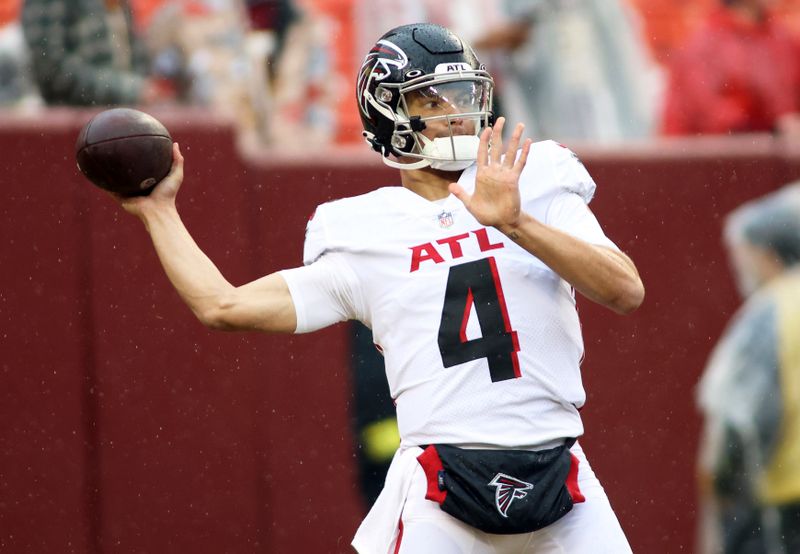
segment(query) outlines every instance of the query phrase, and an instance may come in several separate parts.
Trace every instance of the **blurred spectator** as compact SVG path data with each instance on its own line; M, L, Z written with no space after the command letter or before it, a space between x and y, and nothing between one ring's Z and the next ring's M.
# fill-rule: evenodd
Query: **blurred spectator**
M496 71L503 114L514 122L525 122L529 136L562 140L587 140L609 142L649 137L654 129L660 92L660 73L648 55L647 45L641 40L637 21L625 2L620 0L496 0L492 2L480 2L470 10L483 9L479 27L463 34L479 49L494 49L507 54L500 58L502 65ZM451 3L451 18L465 13L460 4L475 4L474 0L462 0ZM490 25L497 17L499 13L503 23ZM463 26L455 25L458 33Z
M204 106L236 122L240 140L250 144L260 145L264 142L272 97L268 68L275 56L276 41L272 8L291 5L289 0L252 2L246 3L242 0L180 0L148 7L148 24L145 36L147 47L153 62L153 72L176 86L176 91L181 99L194 105Z
M342 73L338 65L336 42L345 40L336 20L320 8L321 1L317 0L297 5L297 16L286 32L285 41L280 58L275 62L274 81L272 88L274 102L270 121L269 140L276 147L305 151L310 145L329 144L335 140L339 118L337 107L343 95L347 95L348 104L352 104L352 89L348 84L349 76Z
M274 126L270 125L274 109L275 87L280 63L290 28L302 18L302 13L292 0L246 0L247 13L249 21L249 29L246 40L246 50L249 62L251 75L249 88L250 104L252 108L252 138L258 143L270 143Z
M700 383L699 402L705 421L700 457L703 524L701 528L701 554L799 553L800 546L800 182L765 197L749 202L733 212L725 222L726 244L736 277L745 302L732 319L713 352Z
M172 91L162 87L157 80L149 79L147 58L142 44L135 34L128 0L25 0L22 14L23 30L32 55L34 76L42 96L48 104L103 105L150 103L171 98Z
M299 150L311 144L331 142L335 121L330 94L339 79L331 69L330 52L335 38L325 19L307 5L301 6L293 0L182 0L148 7L146 41L155 72L178 85L178 92L187 102L208 107L233 119L237 124L240 144L249 148L259 148L266 144Z
M159 8L152 10L145 36L146 46L152 60L152 72L167 82L174 83L182 98L193 104L207 106L233 114L238 112L244 99L244 93L249 75L244 48L245 35L248 26L243 6L239 0L185 0L180 2L164 2Z
M299 18L300 14L297 8L291 0L246 0L247 9L250 22L251 33L263 32L271 35L270 44L265 62L271 79L275 77L275 62L279 59L285 44L287 34L292 24Z
M39 105L41 102L32 80L29 51L25 43L20 23L18 22L19 3L13 0L8 0L0 3L0 106L30 107Z
M666 134L709 134L774 131L797 133L800 104L800 47L796 39L768 11L774 0L721 0L720 5L711 12L704 24L679 52L671 65L671 78L666 100L663 127Z

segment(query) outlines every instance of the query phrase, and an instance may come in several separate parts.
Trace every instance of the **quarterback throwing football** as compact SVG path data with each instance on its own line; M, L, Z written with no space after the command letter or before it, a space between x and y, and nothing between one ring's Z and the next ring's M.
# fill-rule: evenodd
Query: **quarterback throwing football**
M403 186L383 187L364 195L321 204L307 227L303 267L276 272L239 287L232 286L193 241L177 213L174 201L183 177L183 158L175 144L173 170L148 197L120 199L125 209L143 220L170 281L199 319L210 328L305 333L351 318L370 326L376 344L383 353L402 440L382 492L356 534L352 545L362 554L626 553L631 550L605 495L576 439L584 432L579 411L585 400L579 366L584 351L573 291L622 314L635 310L643 300L644 289L633 262L606 237L588 206L596 185L575 155L558 143L522 141L523 125L516 126L506 144L501 137L505 121L492 116L493 80L468 46L444 27L419 23L392 29L367 54L357 78L357 98L366 140L391 167L399 168Z

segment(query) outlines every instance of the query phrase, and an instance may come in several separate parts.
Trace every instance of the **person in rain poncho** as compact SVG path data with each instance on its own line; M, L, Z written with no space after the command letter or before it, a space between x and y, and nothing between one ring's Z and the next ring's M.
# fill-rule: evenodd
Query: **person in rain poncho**
M702 499L701 552L748 553L800 553L800 263L800 181L766 196L744 204L729 215L725 224L725 241L741 293L746 300L731 320L714 350L699 385L699 404L705 420L699 463Z

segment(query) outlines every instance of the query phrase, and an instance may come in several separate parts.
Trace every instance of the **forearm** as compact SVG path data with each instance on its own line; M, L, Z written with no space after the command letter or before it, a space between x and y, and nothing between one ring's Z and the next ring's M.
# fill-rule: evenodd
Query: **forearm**
M150 235L161 263L170 281L183 300L203 324L210 328L227 331L256 331L290 333L295 331L297 322L295 308L286 281L277 273L267 275L250 283L237 287L228 282L214 264L199 247L186 229L174 207L161 205L142 211L141 217Z
M274 273L238 287L231 285L195 242L183 224L175 207L175 198L183 180L184 159L176 142L173 146L173 165L169 173L152 191L148 196L116 197L126 211L140 218L148 231L162 265L169 279L181 297L202 323L209 327L224 330L252 330L290 333L295 331L297 322L294 303L287 284L280 273Z
M630 313L640 305L644 296L644 289L635 266L627 256L610 248L594 245L574 237L554 227L542 223L527 214L522 213L517 224L500 226L499 230L520 246L538 258L582 294L591 300L622 314Z
M213 327L212 315L225 297L235 289L224 277L213 263L199 247L191 236L181 220L175 207L157 206L142 213L141 218L150 236L160 261L171 283L184 301L198 318L205 324Z

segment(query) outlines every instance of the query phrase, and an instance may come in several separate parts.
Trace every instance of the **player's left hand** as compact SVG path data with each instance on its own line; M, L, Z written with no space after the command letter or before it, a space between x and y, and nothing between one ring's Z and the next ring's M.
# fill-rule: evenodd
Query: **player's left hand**
M520 217L520 205L519 182L520 175L526 163L532 141L526 138L520 155L516 157L524 127L521 122L516 126L506 150L503 145L502 133L506 118L500 117L494 127L485 129L481 134L477 158L477 173L474 194L468 194L458 183L450 183L449 191L462 201L470 213L484 226L516 226Z

